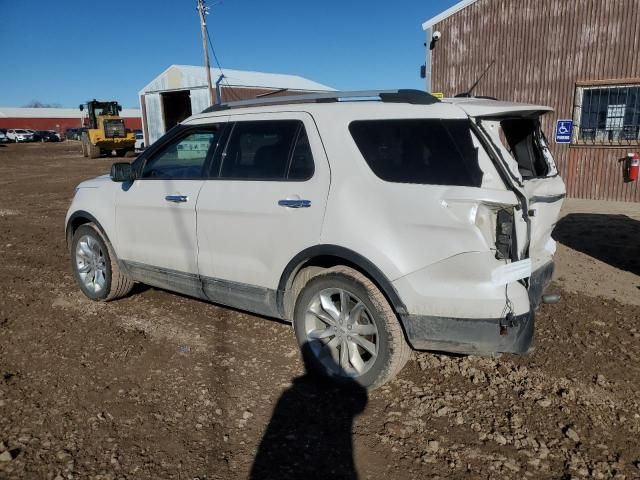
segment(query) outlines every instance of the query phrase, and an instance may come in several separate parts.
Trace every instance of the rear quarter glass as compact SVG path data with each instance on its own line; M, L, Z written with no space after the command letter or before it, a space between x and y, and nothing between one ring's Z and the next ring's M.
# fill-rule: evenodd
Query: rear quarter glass
M394 119L390 120L365 120L352 122L349 126L350 132L366 162L375 174L383 180L398 183L404 183L480 187L482 183L483 173L479 165L477 151L473 144L468 120L410 119Z

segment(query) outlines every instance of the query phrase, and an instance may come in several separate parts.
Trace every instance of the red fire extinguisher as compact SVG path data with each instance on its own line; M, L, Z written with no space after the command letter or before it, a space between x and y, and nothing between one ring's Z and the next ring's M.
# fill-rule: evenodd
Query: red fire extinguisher
M624 157L623 170L624 182L630 182L637 181L639 177L640 169L640 155L637 153L629 153L625 159Z

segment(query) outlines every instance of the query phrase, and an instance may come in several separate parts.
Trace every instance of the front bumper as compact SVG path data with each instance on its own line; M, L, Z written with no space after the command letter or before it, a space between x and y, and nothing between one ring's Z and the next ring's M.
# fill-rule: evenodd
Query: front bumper
M411 346L418 350L430 350L456 353L485 355L493 353L525 353L531 350L533 342L535 326L535 310L540 304L543 291L550 281L554 270L553 261L534 271L529 279L528 291L530 308L529 312L507 318L474 319L416 315L403 315L401 318L407 338Z

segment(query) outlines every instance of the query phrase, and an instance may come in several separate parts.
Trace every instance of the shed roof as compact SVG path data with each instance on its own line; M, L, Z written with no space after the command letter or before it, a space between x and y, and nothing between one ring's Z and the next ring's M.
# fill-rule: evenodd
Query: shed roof
M333 91L333 88L303 77L296 75L228 69L223 69L225 78L222 86L228 86L294 90L299 91ZM206 87L207 81L205 67L188 65L171 65L142 89L138 94L143 94L158 91L177 89ZM221 70L214 68L210 68L213 82L219 78Z
M0 118L79 118L83 115L78 108L32 108L10 107L0 107ZM140 109L123 109L120 113L120 117L131 118L137 118L141 117Z
M422 25L423 30L426 30L436 24L451 16L470 5L478 1L479 0L462 0L454 5L448 9L433 17L425 21Z

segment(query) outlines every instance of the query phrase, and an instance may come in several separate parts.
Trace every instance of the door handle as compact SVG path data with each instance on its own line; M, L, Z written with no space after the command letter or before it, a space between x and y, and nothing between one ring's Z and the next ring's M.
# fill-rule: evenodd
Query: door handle
M307 208L311 206L311 200L293 199L284 199L278 201L278 205L283 207L294 208Z
M188 201L188 197L184 195L168 195L164 197L166 201L176 203L183 203Z

